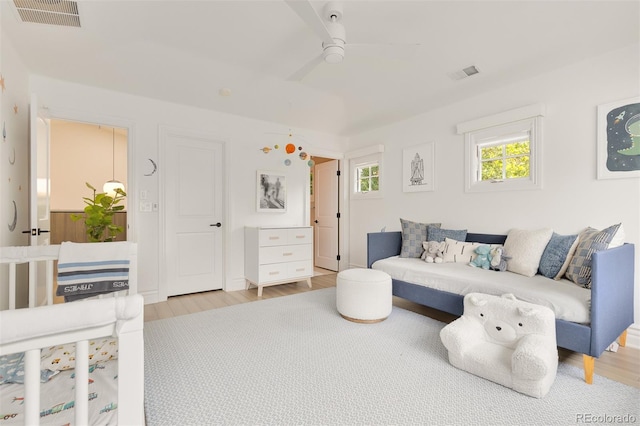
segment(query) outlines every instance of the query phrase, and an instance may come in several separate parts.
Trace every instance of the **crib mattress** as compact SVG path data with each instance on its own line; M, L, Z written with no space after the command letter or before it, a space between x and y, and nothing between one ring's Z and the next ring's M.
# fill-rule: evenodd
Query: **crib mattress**
M565 279L555 280L539 275L528 277L510 272L501 272L472 267L462 263L428 263L419 259L394 256L374 262L371 268L386 272L394 279L460 295L476 292L497 295L512 293L520 300L548 307L553 310L557 319L583 324L590 324L590 311L591 291Z
M89 415L89 425L117 425L117 360L95 364L90 368L89 379L89 401L88 405ZM68 370L59 373L46 382L40 384L40 425L74 425L75 383L75 370ZM24 425L24 386L20 384L1 384L0 389L0 425Z

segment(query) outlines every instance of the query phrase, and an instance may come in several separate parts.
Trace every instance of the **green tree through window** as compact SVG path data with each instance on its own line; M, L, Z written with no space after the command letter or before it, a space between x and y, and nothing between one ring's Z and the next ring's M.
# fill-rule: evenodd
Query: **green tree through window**
M521 141L497 145L479 146L480 154L480 173L482 181L496 181L508 179L526 178L530 176L530 144L529 140Z
M378 164L370 164L368 165L364 165L357 168L357 173L356 192L364 192L379 191L379 168Z

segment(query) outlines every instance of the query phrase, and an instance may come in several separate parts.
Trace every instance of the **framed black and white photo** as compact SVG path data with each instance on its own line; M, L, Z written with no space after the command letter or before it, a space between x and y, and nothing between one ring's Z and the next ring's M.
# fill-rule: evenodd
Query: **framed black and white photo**
M597 179L625 178L640 177L640 98L631 98L625 100L599 105L597 109Z
M403 192L435 191L434 155L435 145L432 141L431 143L411 147L403 149Z
M272 212L281 213L286 212L286 175L281 172L265 171L257 170L257 212Z

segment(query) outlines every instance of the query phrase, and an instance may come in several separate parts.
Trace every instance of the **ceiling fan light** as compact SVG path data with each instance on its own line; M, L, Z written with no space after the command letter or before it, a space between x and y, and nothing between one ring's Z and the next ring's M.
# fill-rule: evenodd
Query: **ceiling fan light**
M337 64L342 62L344 58L344 48L340 46L334 45L333 46L329 46L324 49L323 56L325 62L332 64Z

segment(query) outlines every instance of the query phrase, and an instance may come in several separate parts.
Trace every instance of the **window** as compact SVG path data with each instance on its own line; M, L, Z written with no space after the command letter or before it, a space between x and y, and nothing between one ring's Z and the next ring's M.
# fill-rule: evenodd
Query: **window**
M516 142L501 141L497 144L494 143L482 144L477 145L478 166L478 181L503 181L509 179L530 178L530 137L527 135Z
M385 148L381 145L375 145L375 146L364 148L357 151L345 154L349 159L351 182L350 180L351 194L351 199L382 198L383 179L382 174L383 169L382 162L382 154Z
M355 192L365 193L379 190L379 164L376 162L372 163L359 165L355 169Z
M503 115L486 118L476 122L459 125L459 134L461 126L464 130L466 148L465 187L466 192L481 192L510 190L541 189L541 178L542 118L542 114L504 124L494 123L502 119ZM469 127L478 126L483 128L476 130L465 130ZM513 110L508 117L513 117L514 113L523 111ZM531 113L531 108L527 108L525 113ZM487 123L494 124L487 127Z

